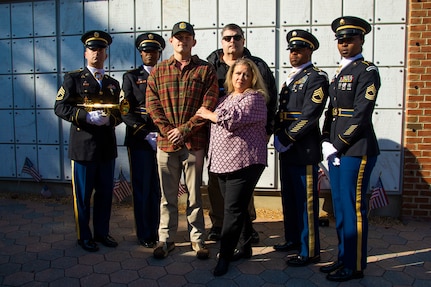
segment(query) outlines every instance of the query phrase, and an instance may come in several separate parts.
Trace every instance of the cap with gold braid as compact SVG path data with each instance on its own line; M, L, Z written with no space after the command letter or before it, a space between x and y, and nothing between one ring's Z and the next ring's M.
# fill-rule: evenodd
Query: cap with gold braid
M336 19L332 22L331 27L335 34L336 39L341 39L351 37L357 35L363 35L368 34L371 30L371 26L368 22L363 19L357 17L351 16L344 16Z
M286 38L288 43L288 49L301 48L309 48L312 50L317 50L319 47L319 43L316 37L307 31L299 29L294 29L296 30L292 30L287 34Z
M156 50L160 52L164 49L166 45L165 41L162 36L159 35L154 33L146 33L139 35L136 40L135 43L136 48L140 51L152 50Z
M105 48L109 46L112 42L112 37L107 33L103 31L95 30L91 30L93 31L89 31L82 35L81 40L87 48Z

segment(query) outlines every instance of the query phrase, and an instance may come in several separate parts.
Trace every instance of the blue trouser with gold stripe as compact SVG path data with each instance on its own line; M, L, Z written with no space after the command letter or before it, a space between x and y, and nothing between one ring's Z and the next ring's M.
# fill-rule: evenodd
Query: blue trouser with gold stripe
M281 190L284 221L285 238L287 242L300 243L301 245L300 256L314 257L320 254L320 245L318 220L319 210L319 201L317 187L318 169L317 165L295 165L286 163L281 159Z
M72 186L74 199L74 208L75 220L77 228L77 239L84 240L92 239L92 234L89 226L91 205L90 204L94 188L93 205L93 227L95 236L103 237L109 234L109 224L111 213L115 159L106 161L94 162L71 161L72 169Z
M161 195L156 156L156 152L152 150L148 150L132 148L128 148L130 167L131 179L133 190L133 198L134 214L136 226L136 233L139 240L150 241L158 241L158 231L160 216L160 201Z
M369 157L365 156L357 157L342 156L340 159L340 166L335 166L329 163L330 180L332 197L334 213L336 221L336 227L338 239L338 260L342 261L347 268L358 271L365 270L367 261L367 247L368 225L366 195L371 174L377 160L377 156Z

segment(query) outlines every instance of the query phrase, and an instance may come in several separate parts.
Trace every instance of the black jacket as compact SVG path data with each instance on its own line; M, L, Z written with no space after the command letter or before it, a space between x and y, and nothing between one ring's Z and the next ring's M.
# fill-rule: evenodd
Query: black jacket
M381 85L378 69L375 65L360 58L343 69L338 76L331 81L329 92L330 102L326 116L323 131L323 140L330 141L338 151L339 155L356 156L375 156L380 153L372 122L372 116L377 96L378 91Z
M122 93L121 98L129 103L129 112L121 117L127 126L125 140L124 144L132 148L136 148L148 150L152 149L151 145L144 138L151 132L157 131L157 130L145 108L146 99L145 94L149 73L145 71L142 65L138 68L127 72L123 75Z
M78 104L83 104L86 100L94 103L115 104L119 103L120 86L118 81L105 74L102 83L102 89L87 67L86 69L70 72L65 74L63 83L58 92L54 107L55 114L65 120L71 122L69 145L69 155L70 159L78 161L97 161L110 160L117 157L117 147L115 133L115 126L121 123L120 111L116 109L111 110L109 126L98 126L87 123L86 119L88 112Z
M279 138L280 142L285 146L292 144L289 150L280 154L280 159L284 160L289 163L303 165L318 164L321 160L321 155L320 140L321 136L319 124L319 119L323 112L328 95L328 78L325 72L311 65L309 65L296 75L292 81L287 87L284 83L280 93L279 108L277 115L275 133Z

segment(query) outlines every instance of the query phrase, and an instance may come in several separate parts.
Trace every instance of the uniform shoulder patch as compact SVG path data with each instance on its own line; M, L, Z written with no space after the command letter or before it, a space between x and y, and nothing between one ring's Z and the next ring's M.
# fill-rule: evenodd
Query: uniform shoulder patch
M377 66L371 65L372 66L368 66L366 69L367 72L374 71L379 72Z
M74 74L79 73L83 71L83 69L76 69L78 70L69 71L68 74Z
M317 104L321 104L323 102L324 96L323 88L321 86L320 88L314 91L312 97L312 101Z
M365 98L371 101L374 101L376 99L377 91L375 87L374 83L372 84L371 85L367 87L365 95Z
M137 71L139 71L139 69L132 69L125 72L126 73L133 73Z
M61 86L58 91L56 98L56 101L64 100L63 99L65 95L65 88L64 90L63 86Z

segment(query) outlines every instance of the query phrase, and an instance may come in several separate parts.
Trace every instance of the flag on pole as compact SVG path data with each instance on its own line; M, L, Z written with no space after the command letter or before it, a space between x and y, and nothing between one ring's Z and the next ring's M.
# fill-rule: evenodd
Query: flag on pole
M22 173L26 173L30 175L36 182L40 182L42 179L42 177L31 161L27 156L25 159L25 160L24 164L22 168Z
M329 172L326 168L322 163L319 163L318 176L318 180L317 187L319 192L322 190L329 190L331 189L329 177Z
M381 177L379 176L378 180L375 186L373 187L372 192L370 199L370 209L373 209L383 207L389 204L389 202L385 191L381 180Z
M179 185L178 194L178 198L182 196L182 195L187 193L188 191L187 187L184 183L183 185L180 181Z
M117 198L119 202L123 201L123 199L131 195L132 193L131 187L130 186L123 174L122 170L121 170L118 178L114 183L114 187L113 192L114 194Z

